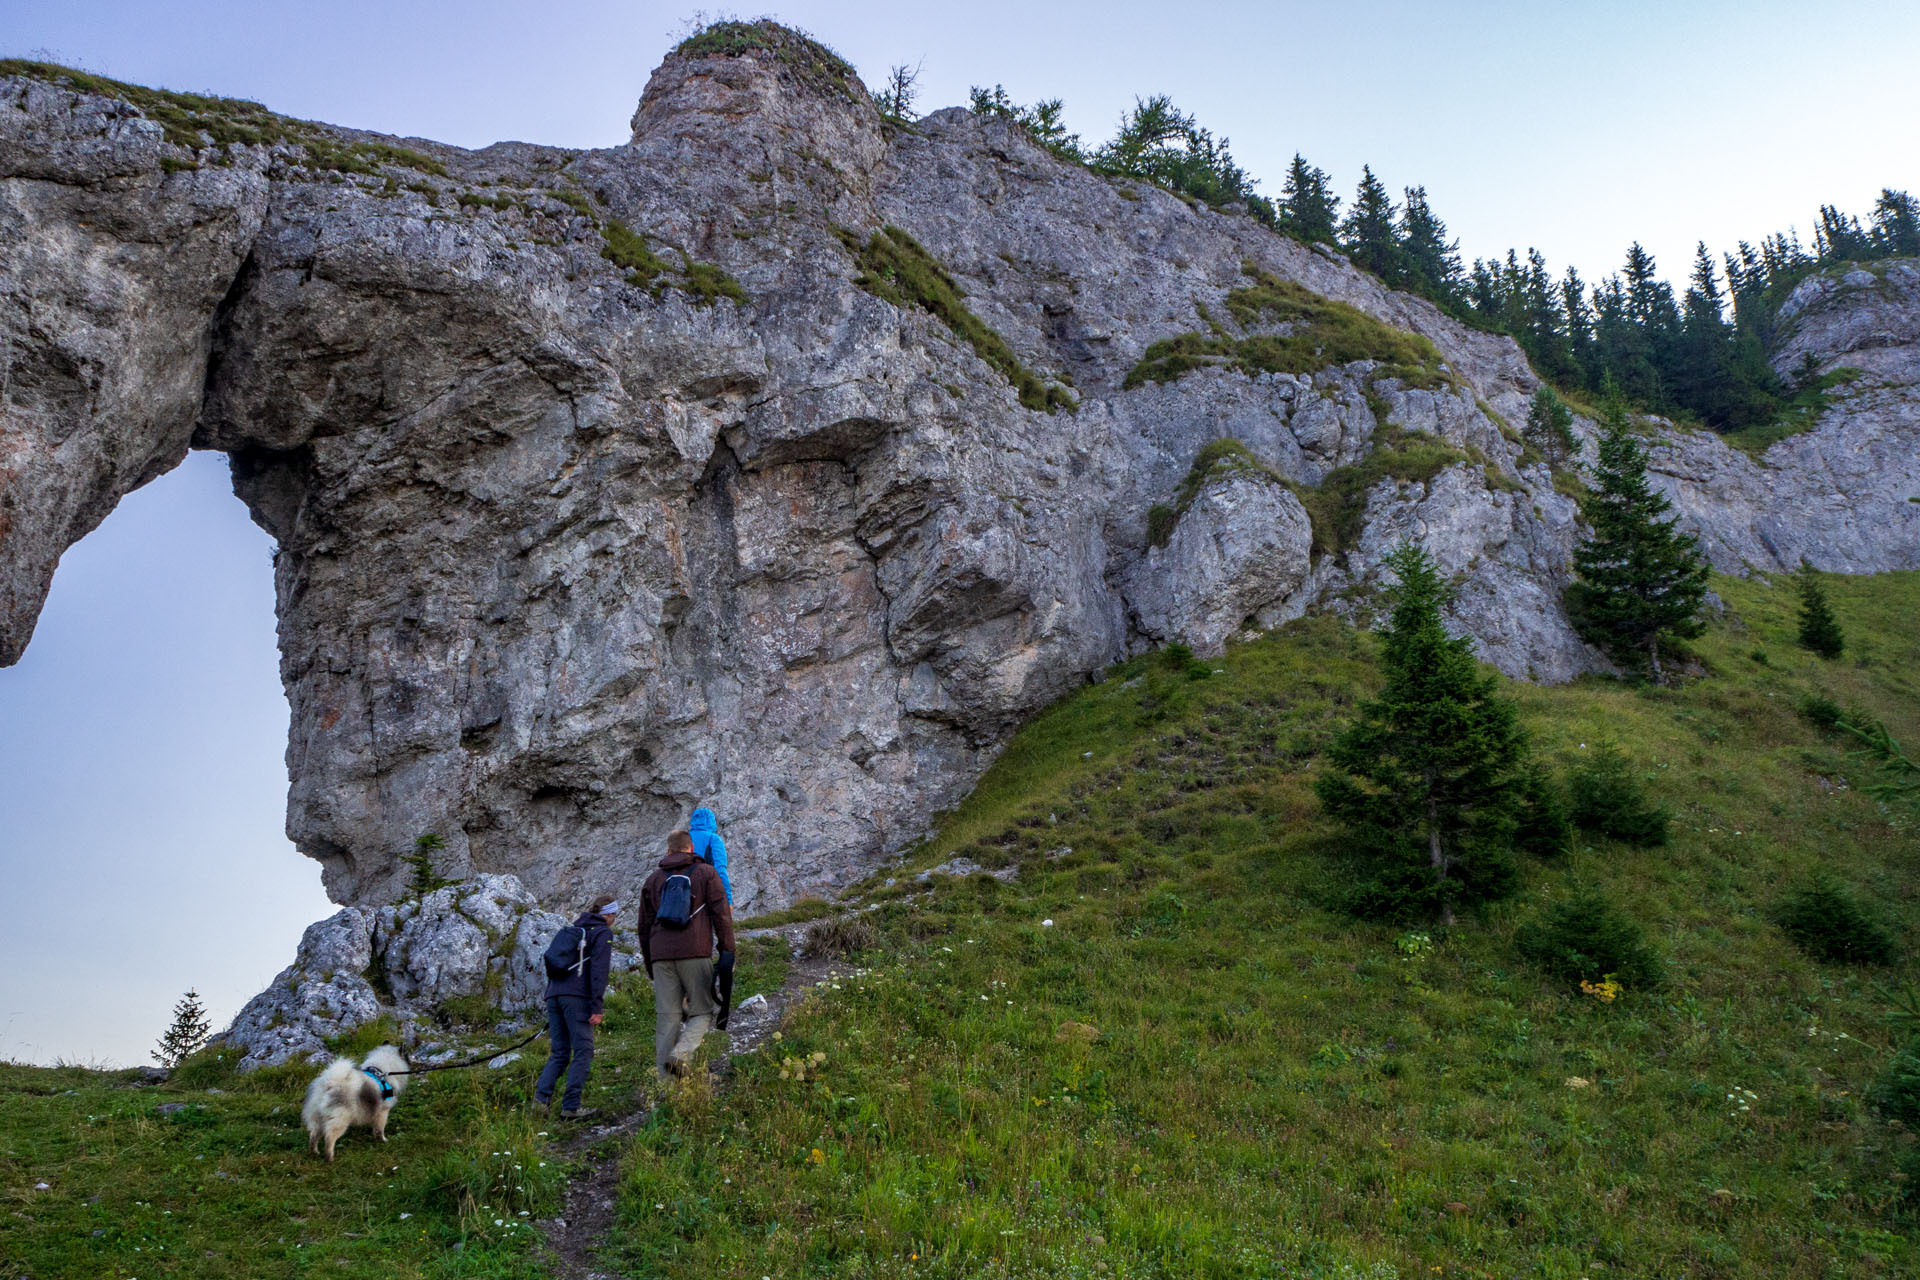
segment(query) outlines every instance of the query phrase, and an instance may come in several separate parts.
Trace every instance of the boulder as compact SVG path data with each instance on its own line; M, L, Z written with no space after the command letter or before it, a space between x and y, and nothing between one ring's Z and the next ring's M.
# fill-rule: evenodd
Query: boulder
M1228 638L1261 613L1281 610L1309 578L1313 535L1310 518L1298 498L1271 475L1258 467L1242 465L1218 470L1201 485L1188 506L1180 512L1164 545L1150 547L1131 571L1125 589L1142 632L1159 643L1183 642L1201 657L1220 654Z
M507 1014L524 1013L540 1008L546 982L541 957L549 940L570 919L543 910L517 879L508 875L482 875L385 908L349 907L307 928L292 964L244 1007L220 1040L244 1051L239 1065L244 1071L297 1059L325 1059L327 1041L387 1014L403 1027L416 1027L446 1015L448 1002L479 1000L482 1008Z

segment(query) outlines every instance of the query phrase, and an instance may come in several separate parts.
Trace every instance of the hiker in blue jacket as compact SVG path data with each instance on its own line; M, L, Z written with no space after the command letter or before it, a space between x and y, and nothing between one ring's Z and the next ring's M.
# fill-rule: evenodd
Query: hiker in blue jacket
M715 816L710 809L702 807L694 810L689 820L687 829L692 841L695 856L710 863L719 874L729 905L734 902L728 870L726 844L718 832Z

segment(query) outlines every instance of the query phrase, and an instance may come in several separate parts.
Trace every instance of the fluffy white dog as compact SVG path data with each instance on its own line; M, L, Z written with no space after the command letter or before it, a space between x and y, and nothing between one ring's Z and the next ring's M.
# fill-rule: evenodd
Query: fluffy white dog
M309 1085L301 1115L310 1137L309 1151L318 1153L324 1140L326 1160L333 1161L336 1141L353 1125L370 1125L376 1138L383 1142L386 1120L407 1082L408 1062L393 1045L380 1045L367 1054L358 1064L345 1057L336 1059Z

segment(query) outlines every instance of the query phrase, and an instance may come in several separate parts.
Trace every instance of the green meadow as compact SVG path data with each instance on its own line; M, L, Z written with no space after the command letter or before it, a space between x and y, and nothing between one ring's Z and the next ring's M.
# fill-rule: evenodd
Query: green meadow
M1909 999L1920 813L1866 793L1875 767L1802 710L1814 695L1920 740L1920 573L1824 579L1849 649L1829 663L1796 647L1791 583L1715 579L1725 611L1692 647L1692 675L1668 690L1592 678L1554 689L1510 683L1538 757L1562 774L1608 744L1673 817L1667 846L1638 850L1581 836L1559 857L1524 860L1520 893L1452 926L1357 921L1340 912L1341 846L1310 791L1325 745L1377 683L1372 637L1330 619L1308 619L1207 662L1168 652L1127 663L1035 718L933 839L850 894L872 928L836 931L856 952L789 1011L778 1038L714 1074L663 1090L651 1084L651 995L630 976L612 999L589 1105L654 1109L636 1133L574 1158L619 1162L617 1214L598 1264L622 1275L682 1277L1828 1277L1920 1274L1908 1180L1916 1139L1871 1103L1896 1046L1888 1016ZM427 1077L396 1110L386 1147L351 1133L332 1168L307 1156L297 1114L308 1067L239 1076L209 1053L157 1088L131 1088L124 1073L0 1066L0 1274L36 1276L530 1276L550 1274L531 1222L558 1209L565 1166L551 1125L524 1112L535 1062ZM1539 972L1516 949L1515 932L1558 902L1591 889L1635 921L1665 964L1661 984L1590 994ZM1855 967L1809 959L1771 922L1774 906L1818 869L1850 888L1899 943L1893 966ZM744 954L742 995L786 980L784 948L767 940ZM917 878L958 855L988 871Z

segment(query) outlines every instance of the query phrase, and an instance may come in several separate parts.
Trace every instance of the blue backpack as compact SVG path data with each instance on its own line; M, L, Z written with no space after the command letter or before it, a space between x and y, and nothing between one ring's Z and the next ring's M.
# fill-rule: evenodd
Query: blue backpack
M584 926L569 925L558 930L543 955L543 962L548 978L557 981L582 972L588 960L587 945L588 930Z
M683 929L689 926L693 918L706 904L694 907L692 901L692 889L690 877L683 873L673 873L666 879L661 889L656 921L663 926L672 929Z

